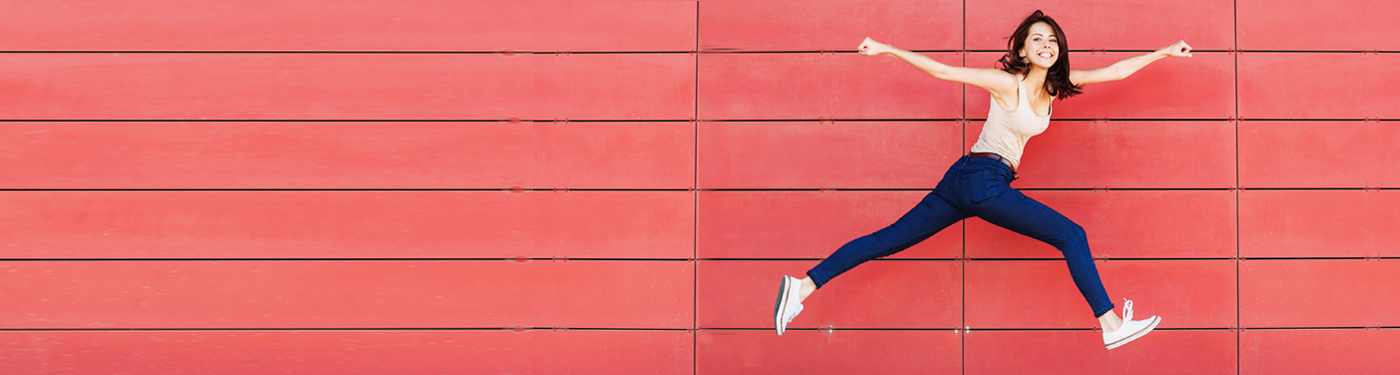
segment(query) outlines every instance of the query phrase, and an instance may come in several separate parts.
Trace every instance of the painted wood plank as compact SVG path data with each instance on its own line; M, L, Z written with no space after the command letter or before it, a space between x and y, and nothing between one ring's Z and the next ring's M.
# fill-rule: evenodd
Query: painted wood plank
M698 95L699 117L706 120L742 120L751 119L774 120L859 119L949 119L961 117L961 93L957 84L938 80L894 58L865 56L854 53L799 53L760 54L712 53L701 55L699 60ZM930 57L949 65L961 65L961 56L954 53L929 53Z
M1395 51L1400 50L1400 42L1393 38L1395 27L1393 19L1388 16L1400 11L1400 3L1384 0L1364 0L1333 3L1294 0L1278 1L1254 0L1240 0L1235 4L1238 11L1237 26L1240 48L1248 50L1348 50L1353 51L1376 50Z
M1234 262L1229 260L1167 260L1095 261L1096 266L1115 307L1115 312L1121 316L1124 299L1134 300L1135 317L1141 318L1156 315L1163 318L1158 328L1230 328L1235 326L1236 275ZM966 324L974 329L1098 328L1098 322L1088 304L1076 288L1063 261L1055 260L994 260L969 262L966 267L966 311L978 313L967 315Z
M1239 164L1240 184L1246 188L1265 187L1299 188L1400 187L1400 172L1386 161L1400 158L1400 153L1394 145L1400 143L1400 122L1358 121L1244 121L1239 124Z
M80 122L74 123L20 122L0 124L0 146L7 150L0 159L8 167L0 171L0 187L24 189L123 188L451 188L690 188L694 180L694 125L690 123L580 123L296 122Z
M841 50L853 51L867 37L911 50L953 50L962 48L962 3L950 1L887 0L875 2L850 0L786 1L768 1L708 0L701 3L699 12L700 41L702 50L824 51Z
M608 331L492 330L474 331L444 330L398 331L363 330L357 331L16 331L0 333L0 362L5 363L7 372L19 374L59 373L84 374L142 373L261 374L373 374L396 373L429 374L454 373L566 374L602 373L617 374L692 374L694 334L682 331ZM618 366L624 357L627 365Z
M988 374L1136 374L1147 372L1158 374L1236 374L1238 363L1236 333L1227 330L1175 331L1159 329L1133 342L1110 351L1104 349L1100 331L973 331L965 335L965 360L967 373Z
M1363 257L1400 256L1400 233L1396 233L1394 223L1400 220L1400 191L1388 190L1375 191L1301 190L1245 190L1240 193L1240 253L1246 257Z
M961 324L960 289L962 274L960 265L954 261L875 261L866 263L832 280L804 301L804 311L788 325L789 329L831 327L840 329L857 328L956 328ZM696 294L698 325L702 328L757 328L776 336L771 315L781 275L805 277L805 271L816 265L816 261L749 261L711 260L699 262Z
M969 49L1006 51L1008 39L1019 24L1035 10L1041 10L1056 21L1064 31L1069 48L1077 50L1103 49L1116 50L1154 50L1184 39L1196 49L1225 50L1234 46L1234 3L1226 0L1193 0L1170 2L1135 0L1091 3L1060 0L1040 1L1019 0L1007 1L971 0L966 3L967 21L966 43Z
M333 328L493 328L528 327L689 329L692 321L694 281L693 264L681 261L156 261L13 261L0 263L0 281L8 285L0 295L0 321L6 329L68 329Z
M0 257L14 259L45 259L344 258L625 258L684 259L693 256L694 197L690 192L610 192L398 191L383 192L327 191L13 191L0 194L0 237L6 238Z
M933 189L945 170L964 153L961 141L963 129L959 122L943 121L939 122L837 122L833 123L765 122L704 122L699 125L698 156L699 181L702 188L912 188Z
M1227 53L1194 52L1192 58L1176 58L1160 60L1140 70L1126 80L1085 85L1081 95L1053 103L1051 115L1056 119L1224 119L1236 117L1235 58ZM1069 53L1073 69L1093 69L1107 66L1142 53L1111 52L1107 53ZM991 107L991 98L988 92L977 87L965 85L967 117L975 119L985 119ZM995 63L1003 53L969 53L967 59L967 66L975 68L997 68ZM1242 64L1239 71L1245 72Z
M698 211L696 231L697 251L701 258L825 258L849 241L874 232L891 224L915 206L929 192L919 191L701 191L698 197ZM924 241L896 254L890 258L956 258L962 254L962 224L955 224Z
M1224 121L1054 121L1046 131L1027 142L1018 172L1022 177L1013 183L1016 188L1225 188L1234 186L1236 178L1235 125ZM965 134L966 149L970 149L980 135L985 121L968 122Z
M1400 92L1392 89L1400 84L1400 76L1374 73L1375 67L1400 64L1400 54L1318 53L1244 53L1238 57L1239 85L1239 116L1246 119L1400 119L1400 108L1393 104L1400 101Z
M1105 259L1142 258L1227 258L1236 256L1237 234L1235 228L1235 193L1231 191L1026 191L1026 195L1054 209L1085 228L1094 258ZM967 220L966 240L967 256L971 258L1062 258L1062 254L1053 246L999 227L977 218Z
M1400 310L1395 309L1394 302L1400 299L1400 269L1400 263L1391 260L1331 259L1297 259L1293 260L1247 260L1241 263L1239 274L1241 323L1246 327L1375 327L1400 325Z
M0 17L0 22L13 29L0 44L0 49L39 51L512 51L691 51L696 47L696 3L680 1L509 1L503 0L449 1L427 0L338 2L322 0L257 1L220 0L195 2L168 0L137 0L118 3L88 0L12 3Z
M931 331L789 330L781 337L770 331L730 330L708 330L700 330L696 345L696 374L772 374L777 373L832 374L871 373L886 374L962 374L961 348L962 336L954 331Z
M688 119L694 117L695 57L683 54L582 54L560 55L440 54L240 54L164 53L158 54L36 53L0 55L0 82L6 82L0 100L9 104L0 109L0 119L37 120L386 120L627 119Z

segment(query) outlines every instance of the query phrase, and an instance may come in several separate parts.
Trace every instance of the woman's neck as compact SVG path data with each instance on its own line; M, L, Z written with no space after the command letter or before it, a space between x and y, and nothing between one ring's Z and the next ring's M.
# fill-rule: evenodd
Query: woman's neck
M1028 97L1033 97L1038 98L1044 95L1047 95L1044 85L1048 72L1048 70L1033 65L1030 70L1026 75L1024 79L1025 85L1028 91L1027 93Z

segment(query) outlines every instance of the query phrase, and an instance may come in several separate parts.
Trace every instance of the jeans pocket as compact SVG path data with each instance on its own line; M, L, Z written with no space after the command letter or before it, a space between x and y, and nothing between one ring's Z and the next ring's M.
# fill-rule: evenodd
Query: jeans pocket
M989 199L993 196L993 187L991 171L984 170L969 176L969 178L966 182L968 196L973 204L979 204Z
M1005 192L1009 187L1009 182L1004 179L998 171L984 170L976 174L973 179L967 181L970 189L969 196L974 204L980 204Z

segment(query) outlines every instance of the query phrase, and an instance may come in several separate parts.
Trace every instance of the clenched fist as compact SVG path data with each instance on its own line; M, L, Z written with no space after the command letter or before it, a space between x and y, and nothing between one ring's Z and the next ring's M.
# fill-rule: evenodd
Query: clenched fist
M858 52L863 55L870 56L877 56L889 51L889 46L878 42L870 38L866 38L860 45L858 48Z

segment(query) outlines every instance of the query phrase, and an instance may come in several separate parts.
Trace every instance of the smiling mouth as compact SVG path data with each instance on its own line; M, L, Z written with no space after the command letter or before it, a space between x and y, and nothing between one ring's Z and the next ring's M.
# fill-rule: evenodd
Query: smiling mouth
M1049 59L1053 58L1053 54L1046 52L1048 53L1042 53L1038 56L1044 59Z

